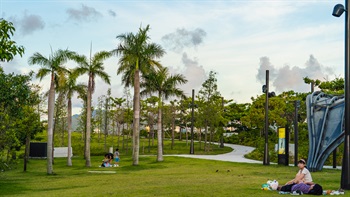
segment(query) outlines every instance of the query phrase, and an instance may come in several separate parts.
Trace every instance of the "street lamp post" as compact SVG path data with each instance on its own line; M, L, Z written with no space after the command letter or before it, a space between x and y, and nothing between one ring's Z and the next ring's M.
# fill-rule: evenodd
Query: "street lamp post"
M344 113L345 117L344 140L344 148L342 168L341 177L341 188L343 189L350 190L350 173L349 169L350 165L350 155L349 157L350 151L350 109L350 70L349 66L350 66L349 61L350 53L349 55L350 49L350 44L348 36L349 36L350 22L348 11L349 11L349 4L348 0L345 0L345 7L341 4L335 5L332 15L336 17L340 17L345 10L345 66L345 72L344 76L345 80L345 97L344 101L345 105L345 111Z
M268 110L269 92L269 70L266 70L266 84L265 89L266 93L265 104L265 125L264 129L265 133L265 141L264 152L264 156L263 165L269 165L270 163L268 148L268 131L269 127L268 122Z
M224 139L223 136L224 138L223 134L224 135L222 132L220 140L220 148L224 148ZM225 112L224 105L224 97L221 97L222 101L222 111ZM224 125L223 126L224 128Z
M298 100L296 100L294 104L295 104L294 121L294 165L297 166L298 162L298 110L300 107L300 101Z
M105 141L104 146L105 151L107 151L107 145L106 140L107 142L108 128L108 114L109 102L109 98L110 100L109 96L106 96L105 99L105 110L104 125L105 123L104 128L104 143ZM109 88L109 92L110 94L110 90Z

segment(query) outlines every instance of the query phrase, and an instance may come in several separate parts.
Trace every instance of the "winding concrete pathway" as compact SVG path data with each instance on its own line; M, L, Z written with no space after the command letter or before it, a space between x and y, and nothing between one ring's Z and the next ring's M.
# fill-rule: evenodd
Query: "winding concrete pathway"
M174 156L191 158L206 159L211 160L215 160L232 162L251 163L262 163L262 161L253 160L244 158L244 154L245 155L251 152L256 148L252 147L240 145L230 144L224 144L225 146L233 148L233 151L228 153L216 155L193 155L189 154L171 155L164 155L167 156Z

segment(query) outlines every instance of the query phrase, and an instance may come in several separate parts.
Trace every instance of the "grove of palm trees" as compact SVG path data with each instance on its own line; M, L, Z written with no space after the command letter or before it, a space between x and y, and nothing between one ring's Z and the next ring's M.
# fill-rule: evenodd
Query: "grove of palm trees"
M180 1L40 0L34 1L12 0L0 0L0 196L169 196L279 196L283 194L345 194L350 190L350 151L349 124L350 109L348 103L350 80L349 1L230 0Z
M72 49L51 49L50 56L45 56L43 52L35 52L28 60L28 64L42 66L37 70L33 70L29 75L18 75L6 74L1 70L3 87L2 94L11 90L12 97L3 97L1 101L0 122L2 128L0 132L0 169L7 169L7 164L16 161L16 152L25 149L25 153L21 157L28 161L28 145L30 141L41 141L47 143L47 174L54 174L54 146L67 146L69 156L72 145L72 132L80 135L81 141L73 145L79 149L73 151L84 158L86 167L92 167L91 155L101 154L108 151L109 146L117 147L125 154L130 153L129 144L131 142L132 165L139 165L140 149L143 155L156 142L157 146L157 162L164 162L164 140L171 139L171 150L175 147L176 143L185 141L187 147L190 140L189 132L192 124L195 128L194 137L200 149L208 154L216 148L214 142L221 140L226 142L251 146L256 148L253 152L246 156L252 159L261 160L263 155L264 102L265 94L261 94L251 97L251 103L236 103L233 98L225 98L221 95L216 72L210 71L195 97L195 108L194 121L192 122L190 113L191 99L184 93L182 86L192 79L188 79L183 75L169 70L167 66L162 64L161 60L166 51L160 44L152 42L150 35L151 30L150 25L142 26L136 31L124 33L116 36L118 43L114 49L107 49L94 53L92 46L88 55L78 54ZM274 144L277 143L276 128L289 126L293 135L294 107L291 103L297 100L301 100L301 108L298 115L300 150L298 157L307 158L308 147L305 100L308 93L290 90L282 93L270 99L269 125L270 155L272 161L277 161L277 154L274 149ZM107 84L111 83L110 75L120 75L122 87L116 87L124 92L120 97L114 97L109 93L105 95L99 95L98 103L93 106L93 96L95 91L101 84L95 83L98 78ZM322 90L341 93L342 89L337 86L343 79L337 78L332 83L324 82L315 84ZM25 52L23 47L7 41L13 45L9 55L0 53L2 61L11 61L14 55L21 55ZM72 121L72 97L78 97L82 103L81 113L76 116L74 128ZM118 61L114 63L115 73L107 73L105 61L112 57L117 57ZM50 85L48 91L32 82L35 78L43 80L50 77ZM98 138L98 143L103 143L100 135L104 135L104 148L91 147L91 140ZM2 28L7 26L13 28L12 23L1 19ZM28 123L22 122L24 116L34 118ZM73 166L72 159L67 156L67 166ZM75 64L75 68L68 69L66 64ZM17 84L21 84L27 89L23 92ZM107 144L107 137L112 139L112 144ZM338 164L341 160L340 151L338 151ZM87 78L86 82L78 82L82 78ZM305 83L310 83L311 79L305 78ZM291 143L295 139L291 137Z

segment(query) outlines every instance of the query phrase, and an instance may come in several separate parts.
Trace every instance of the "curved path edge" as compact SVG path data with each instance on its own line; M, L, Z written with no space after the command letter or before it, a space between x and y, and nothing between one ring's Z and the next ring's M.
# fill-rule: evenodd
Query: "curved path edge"
M211 160L226 161L231 162L250 163L262 163L262 161L253 160L245 158L244 155L245 155L251 152L255 149L254 147L244 146L243 145L229 144L225 143L224 145L233 149L234 150L228 153L216 155L196 155L188 154L168 155L163 155L165 156L169 156L184 157L189 158L206 159Z

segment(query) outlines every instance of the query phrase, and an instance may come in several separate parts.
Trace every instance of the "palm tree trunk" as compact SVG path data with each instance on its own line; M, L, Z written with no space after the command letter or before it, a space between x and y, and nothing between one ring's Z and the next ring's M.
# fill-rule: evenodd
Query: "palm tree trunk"
M204 151L207 151L207 134L208 128L207 121L205 121L205 138Z
M162 118L161 119L161 135L162 137L161 138L162 154L164 154L164 143L165 135L164 126L164 122L163 118ZM164 117L163 116L163 112L161 115L161 117ZM163 104L162 102L162 104L161 107Z
M53 130L53 125L54 109L55 95L54 74L52 71L51 76L51 83L49 92L48 103L48 120L47 147L47 174L53 174Z
M105 103L105 117L104 121L105 119L104 130L104 146L105 152L109 151L107 149L107 143L108 127L108 98L107 96Z
M199 129L197 128L199 131L198 136L199 144L199 148L201 151L202 140L201 142L202 138L201 140L202 134L201 136L202 132L201 134L202 130L202 128L200 127Z
M61 124L62 131L61 136L61 145L63 148L64 144L64 137L65 123L63 117L62 120L62 124L61 122L62 126Z
M91 167L90 149L90 145L91 127L91 114L92 114L91 110L92 84L92 76L90 73L89 78L87 96L87 114L86 121L87 119L86 126L86 140L85 138L86 143L85 147L85 151L86 167Z
M140 70L136 69L134 79L134 112L133 131L133 165L138 165L139 163L139 137L140 113L140 80L139 71Z
M210 127L210 134L209 139L210 137L209 142L209 152L211 150L211 146L213 138L213 129L214 128Z
M119 149L120 141L120 124L121 123L117 122L117 129L118 129L117 133L118 137L117 142L117 146Z
M30 134L27 134L26 137L25 149L24 160L24 172L26 172L29 155L30 141Z
M186 126L186 146L188 146L188 137L187 126L187 122L185 126Z
M102 124L100 122L101 121L103 120L100 120L98 124L98 130L99 128L98 135L98 144L100 141L101 134L102 128ZM99 119L100 119L100 118L99 117Z
M130 125L128 122L127 127L127 132L128 132L126 136L126 154L128 154L128 147L129 149L128 144L129 134L130 130L129 132L130 126Z
M122 149L125 150L124 141L126 140L124 139L125 137L124 138L125 132L124 133L125 129L125 123L123 123L122 137Z
M163 161L163 156L162 137L162 112L161 107L162 103L161 100L161 96L159 96L158 112L157 131L158 150L157 153L157 161L159 162Z
M152 146L154 146L154 140L155 134L153 125L153 121L152 124L151 128L152 140Z
M148 153L150 153L150 149L151 139L151 133L149 130L148 137Z
M174 145L175 131L175 113L174 111L172 122L172 140L171 149L173 149Z
M68 117L67 115L68 119L67 121L68 125L67 124L68 128L68 151L67 162L67 166L72 166L71 153L71 140L72 124L72 106L71 99L69 96L68 101Z
M114 120L111 122L113 123L112 126L112 134L111 132L112 138L112 146L115 147L114 141L114 137L116 133L115 124Z
M180 141L182 141L182 127L180 127L179 140Z

